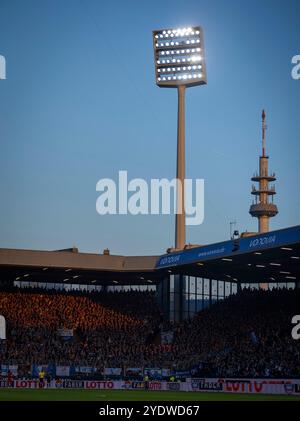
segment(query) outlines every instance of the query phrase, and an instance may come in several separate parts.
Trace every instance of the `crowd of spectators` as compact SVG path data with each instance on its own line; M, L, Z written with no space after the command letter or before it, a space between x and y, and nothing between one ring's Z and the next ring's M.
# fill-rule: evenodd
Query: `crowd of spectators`
M300 290L287 290L257 291L243 290L238 294L231 296L198 313L192 320L187 320L181 323L163 325L162 315L156 303L154 293L134 291L122 292L79 293L33 290L23 291L19 289L14 291L0 291L0 314L5 316L7 323L7 339L0 345L0 364L17 364L21 367L52 364L63 365L93 366L101 373L104 367L158 367L185 370L205 364L210 370L204 374L225 377L279 377L300 376L300 341L293 340L291 336L292 324L292 315L299 314ZM173 340L171 344L160 344L160 330L173 330ZM66 341L60 336L59 329L73 329L73 339Z
M124 357L133 355L147 345L148 338L159 320L159 312L154 300L153 294L132 292L128 293L83 294L78 292L73 295L69 293L53 292L47 293L39 291L32 292L24 291L16 292L0 292L0 313L6 318L8 334L7 339L0 349L0 362L6 362L12 364L43 364L47 362L62 365L72 364L86 366L114 366ZM59 329L73 329L73 340L67 341L59 334ZM116 307L122 308L124 302L124 311L119 311Z
M200 312L191 320L177 326L174 347L176 351L178 365L185 367L187 363L192 366L200 361L204 361L209 364L214 375L224 377L269 377L300 376L300 341L294 340L291 334L293 326L291 322L293 316L300 313L300 290L245 290L215 304L211 308Z

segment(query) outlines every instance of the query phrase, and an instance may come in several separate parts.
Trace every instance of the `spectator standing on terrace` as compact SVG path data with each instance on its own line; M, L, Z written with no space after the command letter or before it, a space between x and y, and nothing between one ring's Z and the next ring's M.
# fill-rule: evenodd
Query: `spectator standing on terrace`
M39 373L39 387L42 388L44 387L45 371L44 373L43 367Z

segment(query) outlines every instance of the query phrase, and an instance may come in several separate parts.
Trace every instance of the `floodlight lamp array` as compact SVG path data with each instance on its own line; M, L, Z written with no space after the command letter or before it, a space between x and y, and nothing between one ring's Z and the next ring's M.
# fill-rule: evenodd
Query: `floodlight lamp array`
M156 82L158 86L165 87L176 87L180 85L192 86L206 83L206 71L204 59L204 53L203 36L201 27L187 27L189 28L167 29L153 31L153 37L156 77Z

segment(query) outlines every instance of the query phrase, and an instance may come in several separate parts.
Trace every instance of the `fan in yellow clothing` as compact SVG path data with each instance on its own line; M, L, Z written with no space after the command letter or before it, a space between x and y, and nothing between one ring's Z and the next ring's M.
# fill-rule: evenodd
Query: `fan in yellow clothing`
M149 376L146 374L144 377L144 384L145 390L149 390Z
M44 387L45 371L42 369L39 373L39 386L40 388Z

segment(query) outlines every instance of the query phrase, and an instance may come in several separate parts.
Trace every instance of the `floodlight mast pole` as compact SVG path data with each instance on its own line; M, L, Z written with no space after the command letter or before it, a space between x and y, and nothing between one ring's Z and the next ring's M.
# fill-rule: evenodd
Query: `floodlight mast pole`
M189 28L163 29L153 31L153 40L156 82L159 87L172 88L177 88L178 94L177 147L176 199L175 234L175 249L180 250L184 249L186 241L186 229L185 224L186 220L185 205L185 93L187 87L206 84L206 69L204 57L203 32L201 26L194 26Z
M177 138L177 164L176 181L177 185L176 194L176 201L177 207L175 229L175 248L179 250L184 248L185 244L186 235L185 220L185 188L184 184L185 180L185 95L186 85L178 85L178 115Z

